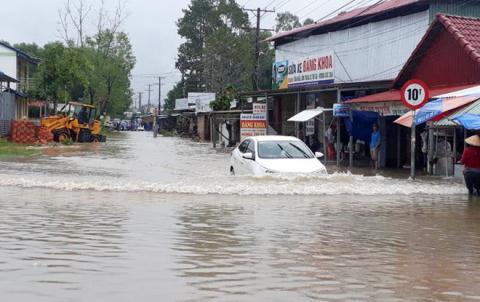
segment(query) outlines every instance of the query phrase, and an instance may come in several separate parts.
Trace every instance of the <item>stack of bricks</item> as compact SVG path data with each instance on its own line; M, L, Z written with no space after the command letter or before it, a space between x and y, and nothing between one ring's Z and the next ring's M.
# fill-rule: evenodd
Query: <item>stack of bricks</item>
M11 140L16 143L29 144L33 144L37 142L36 132L35 129L35 125L31 121L25 120L12 120L11 135Z
M46 144L53 141L53 134L45 127L37 127L37 133L38 143L42 144Z
M53 134L45 127L39 127L34 125L31 121L25 120L12 120L11 135L11 141L16 143L27 144L47 144L53 141Z

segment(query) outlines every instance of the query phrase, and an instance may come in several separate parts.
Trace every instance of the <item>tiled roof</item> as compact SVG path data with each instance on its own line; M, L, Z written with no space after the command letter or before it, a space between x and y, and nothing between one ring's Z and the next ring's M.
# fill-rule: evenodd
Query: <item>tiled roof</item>
M457 42L464 48L466 52L476 63L480 65L480 19L471 17L455 16L442 14L438 14L433 22L411 55L394 81L394 87L399 88L405 83L409 76L410 72L416 68L418 61L431 44L439 31L439 28L444 28L448 33L452 35Z
M290 36L301 33L316 30L329 25L333 25L337 23L341 23L349 21L355 22L356 19L363 19L368 20L370 17L384 13L387 13L393 10L406 6L417 3L422 3L426 1L420 0L389 0L378 4L374 4L369 6L362 7L346 12L340 14L332 18L312 24L301 27L288 31L277 34L266 40L269 41L273 41Z
M437 20L442 23L447 31L453 35L456 40L460 43L470 57L475 61L480 64L480 19L468 17L458 16L454 16L438 14Z

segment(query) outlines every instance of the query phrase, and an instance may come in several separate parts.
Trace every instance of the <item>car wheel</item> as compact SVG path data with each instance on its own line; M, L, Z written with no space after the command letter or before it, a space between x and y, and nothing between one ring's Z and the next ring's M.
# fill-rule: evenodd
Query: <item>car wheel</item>
M235 171L233 167L230 167L230 175L234 176L235 175Z

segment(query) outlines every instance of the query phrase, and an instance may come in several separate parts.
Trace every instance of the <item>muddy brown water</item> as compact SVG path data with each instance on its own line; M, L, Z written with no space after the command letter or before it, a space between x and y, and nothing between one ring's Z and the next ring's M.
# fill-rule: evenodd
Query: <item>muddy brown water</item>
M45 149L42 156L27 160L3 160L0 165L0 301L385 301L480 301L480 200L467 198L462 184L449 180L424 179L415 182L390 177L335 174L325 177L291 176L263 177L229 177L228 172L229 155L211 150L209 146L175 138L152 138L150 133L121 133L104 145L88 145Z

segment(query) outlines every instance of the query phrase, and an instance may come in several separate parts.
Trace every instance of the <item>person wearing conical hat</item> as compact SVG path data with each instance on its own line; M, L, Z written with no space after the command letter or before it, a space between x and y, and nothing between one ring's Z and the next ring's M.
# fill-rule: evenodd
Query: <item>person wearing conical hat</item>
M478 194L476 196L480 196L480 135L475 135L466 139L465 141L468 145L465 149L461 161L461 163L465 166L464 173L465 182L470 195Z

